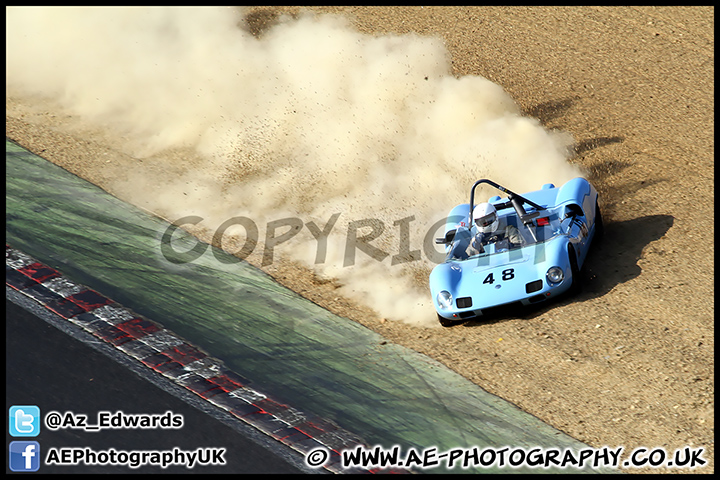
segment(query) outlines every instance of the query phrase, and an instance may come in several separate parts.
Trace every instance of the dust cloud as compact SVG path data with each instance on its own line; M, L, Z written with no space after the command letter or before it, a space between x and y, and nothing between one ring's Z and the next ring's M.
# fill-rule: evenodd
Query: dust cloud
M244 9L223 7L177 8L68 8L7 7L6 92L51 98L69 112L100 126L125 140L125 151L139 162L151 157L167 162L167 169L151 176L146 172L119 180L124 199L174 220L190 215L201 215L205 229L212 231L232 217L246 216L259 227L258 252L269 234L276 236L273 261L286 258L306 264L322 277L338 279L341 294L374 308L381 316L426 325L437 324L426 283L433 262L424 240L441 234L432 228L455 204L467 202L471 184L479 178L489 178L517 192L537 189L545 182L561 183L582 173L568 162L569 135L545 130L536 119L522 116L514 100L498 85L478 76L455 77L451 74L450 55L440 38L411 35L370 36L357 32L344 17L304 14L294 18L282 17L256 37L245 24ZM317 255L324 227L331 227L324 259ZM194 157L189 170L171 168L181 155ZM225 234L241 239L246 230L234 225Z

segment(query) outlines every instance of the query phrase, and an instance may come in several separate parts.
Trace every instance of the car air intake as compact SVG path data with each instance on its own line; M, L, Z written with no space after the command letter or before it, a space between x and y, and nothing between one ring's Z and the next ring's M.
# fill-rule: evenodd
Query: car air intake
M458 298L456 302L458 308L468 308L472 306L472 301L471 297L461 297L463 298Z
M540 302L545 301L547 297L544 295L540 294L529 298L528 301L531 303L536 303Z
M542 289L543 284L542 280L537 280L526 284L526 293L529 294L538 291Z

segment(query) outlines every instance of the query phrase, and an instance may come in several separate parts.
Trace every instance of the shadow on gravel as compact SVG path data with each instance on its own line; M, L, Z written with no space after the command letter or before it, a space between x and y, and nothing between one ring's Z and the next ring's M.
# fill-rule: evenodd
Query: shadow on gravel
M573 105L580 97L575 96L561 100L553 100L540 103L523 110L524 115L536 118L544 125L548 124L552 121L563 116Z
M589 151L609 145L616 143L620 143L624 141L624 137L616 136L609 137L597 137L580 141L574 145L575 155L579 156L583 155Z
M590 253L581 273L583 289L578 297L583 298L593 298L603 296L617 285L621 284L640 275L643 270L636 264L642 256L642 252L647 245L663 237L673 225L674 217L670 215L652 215L622 222L615 222L607 224L605 230L605 235Z
M554 121L562 118L573 106L581 97L575 96L566 99L543 102L523 110L523 114L537 119L545 126L549 128L558 128L567 129L561 125L552 124ZM609 145L623 142L626 138L619 136L602 136L578 141L573 145L574 155L581 156L590 151L599 148Z
M518 318L534 318L558 306L600 297L606 294L616 286L639 276L643 271L637 263L647 245L663 237L673 225L674 217L667 215L653 215L626 221L605 224L605 233L602 239L593 245L581 272L581 291L575 296L564 296L554 301L545 302L532 307L515 307L462 323L463 326L478 326Z

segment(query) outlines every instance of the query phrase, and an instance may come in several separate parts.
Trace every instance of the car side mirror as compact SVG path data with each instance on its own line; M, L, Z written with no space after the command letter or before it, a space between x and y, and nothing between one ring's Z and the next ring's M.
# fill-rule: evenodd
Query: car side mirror
M436 244L448 244L452 242L454 238L457 231L458 230L454 229L447 232L446 231L445 237L440 238L436 238L435 241Z
M583 216L583 214L582 210L579 206L575 204L571 204L566 207L567 209L563 219L564 220L568 218L572 218L578 216Z

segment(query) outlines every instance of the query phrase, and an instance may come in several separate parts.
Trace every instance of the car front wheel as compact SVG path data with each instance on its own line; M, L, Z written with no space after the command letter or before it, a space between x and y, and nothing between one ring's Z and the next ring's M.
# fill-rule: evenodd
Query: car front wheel
M458 323L458 322L451 320L445 318L438 314L438 319L440 323L443 327L450 327Z
M581 288L580 279L580 272L578 267L577 258L574 247L572 245L568 245L568 258L571 269L571 280L572 282L569 291L570 295L575 295L579 293Z
M605 229L604 230L604 225L602 215L598 204L596 204L595 221L595 236L594 241L598 242L603 238Z

